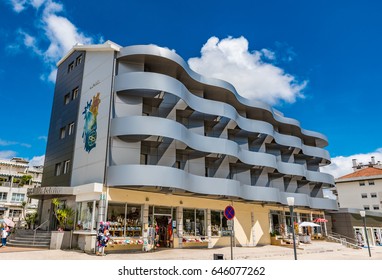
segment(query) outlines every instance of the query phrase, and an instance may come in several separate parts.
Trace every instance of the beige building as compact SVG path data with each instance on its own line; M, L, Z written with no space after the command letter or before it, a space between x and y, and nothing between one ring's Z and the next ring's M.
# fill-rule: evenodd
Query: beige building
M27 211L34 211L38 206L38 200L27 198L27 190L42 186L41 185L43 166L28 166L29 161L15 157L9 160L5 159L0 160L0 217L6 217L11 219L16 222L24 218L22 215L23 210L22 203L27 202Z
M368 210L382 213L382 166L379 162L375 162L373 157L372 160L368 165L361 165L353 161L354 168L354 172L336 179L336 185L335 189L337 193L339 206L341 208L352 208Z

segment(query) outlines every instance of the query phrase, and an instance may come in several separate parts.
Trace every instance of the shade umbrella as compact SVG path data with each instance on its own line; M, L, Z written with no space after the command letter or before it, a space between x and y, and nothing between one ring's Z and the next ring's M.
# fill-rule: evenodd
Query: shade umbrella
M2 218L4 219L0 219L0 223L4 223L10 227L14 227L15 225L15 223L11 220L8 218Z
M301 227L320 227L320 225L318 224L316 224L312 222L308 222L304 221L306 222L302 222L298 225Z

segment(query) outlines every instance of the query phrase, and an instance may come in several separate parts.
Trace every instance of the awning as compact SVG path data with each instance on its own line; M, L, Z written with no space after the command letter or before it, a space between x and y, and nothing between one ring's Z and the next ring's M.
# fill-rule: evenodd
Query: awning
M321 226L312 222L302 222L298 225L301 227L319 227Z
M323 218L317 218L313 220L313 222L318 223L323 223L328 222L328 220Z

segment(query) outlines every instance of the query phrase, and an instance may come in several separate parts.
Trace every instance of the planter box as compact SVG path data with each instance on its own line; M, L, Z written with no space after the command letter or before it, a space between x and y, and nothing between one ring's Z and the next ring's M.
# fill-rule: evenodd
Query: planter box
M50 249L53 250L68 249L70 248L70 244L72 232L70 231L62 231L64 232L58 231L52 231L51 234L51 238Z

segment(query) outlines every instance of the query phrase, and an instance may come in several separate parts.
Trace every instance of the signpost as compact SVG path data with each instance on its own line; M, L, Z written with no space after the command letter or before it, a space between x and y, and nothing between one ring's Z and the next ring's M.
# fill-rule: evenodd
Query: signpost
M231 260L233 260L233 246L234 226L233 219L235 216L235 211L233 207L234 206L227 206L224 211L224 215L228 221L227 220L227 225L231 231L230 238L231 257Z

